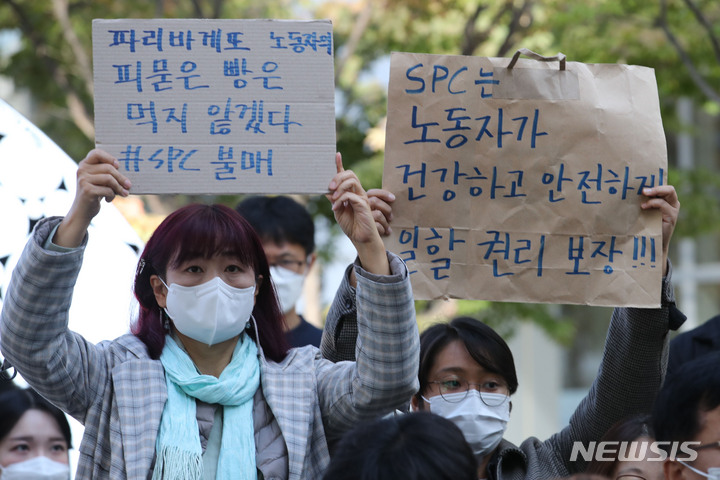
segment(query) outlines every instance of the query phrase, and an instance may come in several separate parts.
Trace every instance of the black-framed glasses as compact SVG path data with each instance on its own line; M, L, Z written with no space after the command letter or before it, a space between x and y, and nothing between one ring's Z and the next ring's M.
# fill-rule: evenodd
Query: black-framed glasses
M696 447L692 447L695 451L700 450L712 448L720 448L720 441L715 441L709 443L700 445Z
M488 381L480 384L469 382L467 380L454 376L439 379L428 383L437 385L440 394L447 402L456 403L465 399L471 387L478 391L481 399L487 406L493 407L502 405L509 400L509 391L507 386L496 381Z
M296 272L300 271L305 264L306 266L306 262L299 260L291 259L287 258L283 258L272 262L269 262L269 266L275 266L287 269Z

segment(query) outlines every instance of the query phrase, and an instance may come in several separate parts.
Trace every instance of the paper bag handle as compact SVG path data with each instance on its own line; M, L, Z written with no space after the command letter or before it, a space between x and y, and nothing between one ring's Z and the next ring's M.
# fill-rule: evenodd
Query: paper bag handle
M563 72L566 68L566 56L561 53L551 57L542 56L526 48L522 48L516 51L507 67L508 69L512 69L516 63L518 59L521 54L532 58L539 61L559 61L559 70Z

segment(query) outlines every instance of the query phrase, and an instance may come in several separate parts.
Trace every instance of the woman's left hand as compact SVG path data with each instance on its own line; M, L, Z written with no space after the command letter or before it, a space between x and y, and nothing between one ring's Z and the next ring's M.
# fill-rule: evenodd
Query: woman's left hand
M337 173L328 186L330 192L327 196L331 203L335 218L340 227L352 242L358 252L363 268L372 273L385 275L390 273L384 246L378 230L368 197L354 171L343 169L341 153L336 153L336 160Z

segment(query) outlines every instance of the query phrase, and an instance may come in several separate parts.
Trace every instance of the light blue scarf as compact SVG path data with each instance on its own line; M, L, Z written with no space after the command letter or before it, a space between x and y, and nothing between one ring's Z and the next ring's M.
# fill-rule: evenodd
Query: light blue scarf
M168 335L160 359L165 370L168 394L168 399L163 412L156 443L156 462L152 479L195 480L203 479L202 452L196 415L196 398L207 403L224 405L223 430L216 476L217 480L234 479L257 479L255 452L254 427L252 412L254 395L260 384L259 361L257 357L257 345L244 333L236 345L231 361L218 378L208 375L199 374L194 364L185 351Z

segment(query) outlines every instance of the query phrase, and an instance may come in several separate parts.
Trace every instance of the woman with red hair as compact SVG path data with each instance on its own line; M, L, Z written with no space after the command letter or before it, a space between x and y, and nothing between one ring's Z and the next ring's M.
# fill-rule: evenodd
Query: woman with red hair
M117 159L96 149L79 164L76 198L66 218L49 218L38 225L14 272L0 319L2 352L30 384L44 396L86 425L76 478L257 479L318 479L329 463L328 445L360 421L380 416L406 403L417 388L418 335L407 269L398 257L385 252L366 195L353 171L344 171L338 154L337 173L327 188L337 221L356 247L357 309L360 348L356 362L330 363L313 346L287 351L282 320L262 245L249 224L234 210L223 206L189 205L168 216L149 239L138 265L134 288L141 312L130 334L95 346L67 328L68 311L86 240L88 226L100 207L100 200L128 195L132 185L120 172Z

